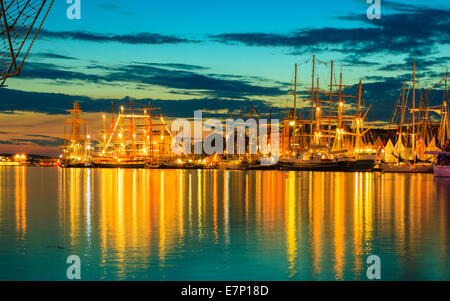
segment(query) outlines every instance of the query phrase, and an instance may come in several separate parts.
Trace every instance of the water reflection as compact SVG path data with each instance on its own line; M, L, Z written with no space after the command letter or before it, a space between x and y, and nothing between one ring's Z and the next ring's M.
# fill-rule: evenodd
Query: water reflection
M26 233L27 228L26 209L27 196L26 193L26 186L25 167L16 167L15 178L15 205L16 225L16 229L17 237L20 237L20 239L23 239Z
M17 167L0 170L0 242L11 229L4 225L14 224L15 237L26 249L28 240L37 240L27 221L39 219L42 210L30 205L35 185L41 185L46 199L55 201L54 217L57 227L48 235L61 236L64 247L84 256L89 263L87 275L93 279L156 279L175 280L252 279L259 280L306 279L365 279L366 259L370 254L380 255L382 262L384 279L449 279L448 260L450 226L448 222L450 182L433 180L432 175L414 175L363 173L333 173L254 171L249 172L208 170L197 171L181 170L83 169L38 169ZM55 173L56 181L36 181L47 173ZM11 254L4 251L0 256L11 256L17 246L11 246Z

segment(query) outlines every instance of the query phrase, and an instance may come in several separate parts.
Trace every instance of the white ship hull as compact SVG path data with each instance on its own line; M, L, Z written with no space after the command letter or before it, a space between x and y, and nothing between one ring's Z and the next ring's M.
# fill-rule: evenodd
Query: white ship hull
M433 166L429 164L414 164L416 165L410 164L390 164L382 163L381 162L380 167L383 172L394 173L432 173L433 171Z
M438 166L434 165L433 168L434 173L435 177L441 177L450 178L450 166Z

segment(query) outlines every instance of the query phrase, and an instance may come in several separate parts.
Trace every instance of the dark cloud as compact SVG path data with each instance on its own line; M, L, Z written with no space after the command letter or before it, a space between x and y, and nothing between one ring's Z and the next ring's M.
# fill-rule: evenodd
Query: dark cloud
M401 71L412 70L413 63L415 60L416 66L420 66L420 70L425 71L431 70L433 66L441 66L443 70L445 65L450 61L450 56L444 56L442 57L435 57L415 58L409 57L405 59L399 63L392 63L383 65L378 68L379 71Z
M381 64L382 63L370 61L362 59L361 58L360 56L356 55L348 55L341 61L351 66L376 66Z
M23 138L17 139L11 139L9 144L30 144L28 143L35 144L41 146L59 146L64 145L64 141L62 138L54 137L47 136L46 139Z
M278 34L257 32L253 33L227 33L211 36L212 39L218 42L227 44L234 43L244 44L250 46L269 46L276 47L280 46L293 48L295 53L308 52L312 49L327 51L330 46L336 51L361 55L367 55L377 53L402 54L408 53L413 56L425 56L437 51L436 44L448 44L450 40L450 10L412 7L393 14L384 14L380 20L369 20L364 14L338 17L343 20L359 22L362 26L347 28L333 28L329 27L304 29L288 34Z
M218 75L211 74L207 75L191 70L196 69L201 69L205 67L183 64L157 64L163 66L168 65L169 68L156 67L156 63L136 63L114 67L97 65L88 67L88 69L96 69L96 73L89 73L74 71L70 68L65 68L54 64L30 62L23 70L20 76L25 79L48 79L54 81L62 81L63 85L69 81L78 81L92 83L98 83L112 85L122 84L145 85L154 85L172 89L178 89L196 92L204 96L226 98L235 98L242 99L251 96L277 96L287 94L279 83L273 87L269 87L255 84L253 78L237 77L229 78L225 75Z
M94 83L99 83L107 79L96 74L90 74L76 71L72 71L72 68L66 68L53 64L48 63L44 63L28 62L20 74L20 77L24 79L48 79L53 81L56 80L72 80L89 82Z
M7 111L26 111L49 114L70 114L66 111L72 107L74 101L78 101L83 112L111 112L111 101L114 101L116 112L120 105L128 105L128 97L121 99L94 99L83 96L75 96L63 94L31 92L27 92L9 89L0 89L0 112ZM193 111L198 110L205 111L205 116L226 117L227 113L242 110L244 115L250 110L252 106L258 111L264 113L268 113L272 107L270 102L256 99L247 100L209 98L196 98L185 100L175 100L149 99L133 99L133 107L137 109L147 107L150 102L153 107L159 108L157 114L162 114L169 117L183 117L188 118L193 117ZM47 138L40 135L30 136L36 138ZM274 115L279 109L274 105Z
M80 100L81 101L88 101L92 99L83 96L75 97L69 95L52 93L47 93L27 92L18 90L14 90L5 88L0 88L0 112L24 111L51 114L67 114L66 110L72 107L74 101Z
M121 66L116 72L111 72L106 76L110 80L127 81L142 84L155 85L175 89L193 90L198 91L203 91L203 94L215 97L234 98L242 98L250 96L276 96L287 94L278 87L268 87L257 85L246 79L230 79L220 78L219 76L207 75L195 72L183 70L172 70L141 64L130 64L132 65Z
M73 60L77 60L77 58L72 57L59 54L55 53L45 52L47 53L36 53L31 55L31 57L45 58L54 59L58 59Z
M7 145L28 144L33 144L41 146L60 146L64 144L64 140L62 138L44 135L35 135L32 134L24 136L27 138L17 138L6 140L0 140L0 144Z
M210 68L206 67L197 65L186 64L180 63L145 63L135 62L133 63L138 64L152 66L158 67L171 68L181 70L206 70Z
M155 45L166 44L191 43L196 43L197 41L186 38L178 37L170 35L164 35L156 33L149 33L145 32L125 34L105 34L82 31L53 31L41 29L38 38L55 39L69 39L82 41L102 43L109 42L115 42L127 44L157 44Z
M364 107L367 108L371 105L373 105L367 115L367 120L375 120L390 121L395 108L395 104L401 93L403 80L406 82L406 89L408 89L408 84L410 77L409 72L395 77L385 77L379 76L375 78L372 78L373 82L369 83L363 83L362 88L362 99ZM440 87L436 87L428 96L428 105L433 106L438 106L442 104L444 92L442 84ZM425 98L425 91L416 87L416 105L419 106L421 97ZM357 95L358 87L359 86L355 85L345 89L343 94L352 95ZM408 102L411 106L412 94L412 88L410 88ZM347 101L351 104L354 109L355 108L355 99Z

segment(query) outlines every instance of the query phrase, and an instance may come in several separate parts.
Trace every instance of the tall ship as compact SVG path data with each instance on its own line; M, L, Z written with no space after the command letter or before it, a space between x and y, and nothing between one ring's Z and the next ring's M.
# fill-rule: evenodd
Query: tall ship
M72 118L65 120L64 135L63 137L64 141L63 152L61 156L61 167L84 167L89 166L90 150L90 142L91 136L88 132L86 121L80 118L82 112L78 102L74 102L73 108L66 111L71 112Z
M299 118L297 112L297 63L295 66L293 92L294 108L289 111L288 118L284 121L282 133L282 151L279 163L283 169L291 170L334 171L370 171L374 168L376 159L373 148L366 140L366 135L369 129L364 129L364 120L370 107L362 115L361 108L362 85L360 80L358 87L358 95L344 95L344 88L354 86L342 85L342 65L338 84L334 78L333 61L330 62L330 81L328 90L321 90L319 84L319 78L314 76L316 57L312 57L312 81L311 90L305 91L312 96L304 100L310 103L310 119ZM355 115L344 115L345 102L347 98L356 98L356 110Z
M433 173L433 164L436 160L436 156L431 155L432 152L438 152L449 137L448 115L447 94L447 71L443 78L430 88L427 87L424 95L420 97L420 102L418 107L416 101L416 67L414 61L412 77L407 92L405 81L403 84L403 88L397 102L391 122L397 121L397 131L395 145L390 139L386 144L383 161L380 165L382 172L415 173ZM430 106L428 102L429 95L433 89L443 83L445 81L444 96L442 104L437 106ZM431 112L440 115L440 123L431 121ZM412 97L411 104L407 105L411 87L412 85Z
M135 114L133 111L132 101L130 97L128 113L123 104L120 108L119 115L115 116L113 104L113 107L109 129L106 129L106 115L103 115L103 129L101 134L101 138L98 142L97 151L92 154L91 159L91 163L93 167L113 168L131 168L158 167L169 162L173 159L173 154L171 150L171 142L173 137L162 115L158 116L151 113L158 108L152 108L149 103L148 107L141 109L142 114Z

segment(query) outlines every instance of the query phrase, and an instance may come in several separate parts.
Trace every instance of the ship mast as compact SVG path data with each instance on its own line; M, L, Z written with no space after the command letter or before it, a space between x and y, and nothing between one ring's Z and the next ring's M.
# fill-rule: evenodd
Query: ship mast
M329 104L328 123L328 151L330 151L331 145L331 123L332 105L332 100L333 94L332 96L333 88L333 60L331 60L331 64L330 83L330 92L329 90L330 96Z
M413 66L413 91L412 104L413 108L412 113L412 153L414 156L415 159L415 147L416 149L415 140L415 61L414 59Z
M445 81L444 94L444 98L441 110L441 123L439 131L439 141L442 147L445 143L445 140L449 137L450 133L450 131L448 121L448 102L447 104L448 99L447 82L448 74L448 70L446 70Z
M72 160L79 161L84 161L86 158L86 149L87 145L86 132L86 121L80 118L81 110L78 102L73 102L73 109L66 110L72 114L72 118L65 120L66 125L71 125L71 134L67 135L67 131L65 126L65 134L64 138L65 142L64 153L64 161ZM82 126L84 126L84 133L82 133ZM84 146L82 145L84 140Z
M313 124L314 112L313 114L314 106L314 80L315 62L315 55L313 55L312 70L312 80L311 99L311 104L310 117L311 121L310 128L310 145L312 145L313 139Z
M404 119L406 105L405 102L405 85L406 85L405 81L403 81L402 98L402 104L400 116L400 123L399 136L400 142L402 139L402 134Z
M317 77L316 96L316 101L315 120L316 124L315 125L315 141L316 145L320 145L320 135L321 137L320 128L320 111L321 109L319 103L319 96L320 92L319 87L319 77Z
M294 124L294 126L297 119L297 109L296 105L297 89L297 64L295 64L295 68L294 85L294 90L293 94L294 100L294 115L293 113ZM294 128L295 130L295 127Z
M355 149L358 150L360 149L361 145L361 129L362 125L361 112L361 101L362 87L362 83L360 79L359 83L358 94L357 108L356 113L356 136Z
M132 143L132 156L136 155L135 154L136 146L136 136L134 124L134 117L132 107L132 101L131 97L129 97L130 113L130 132Z

